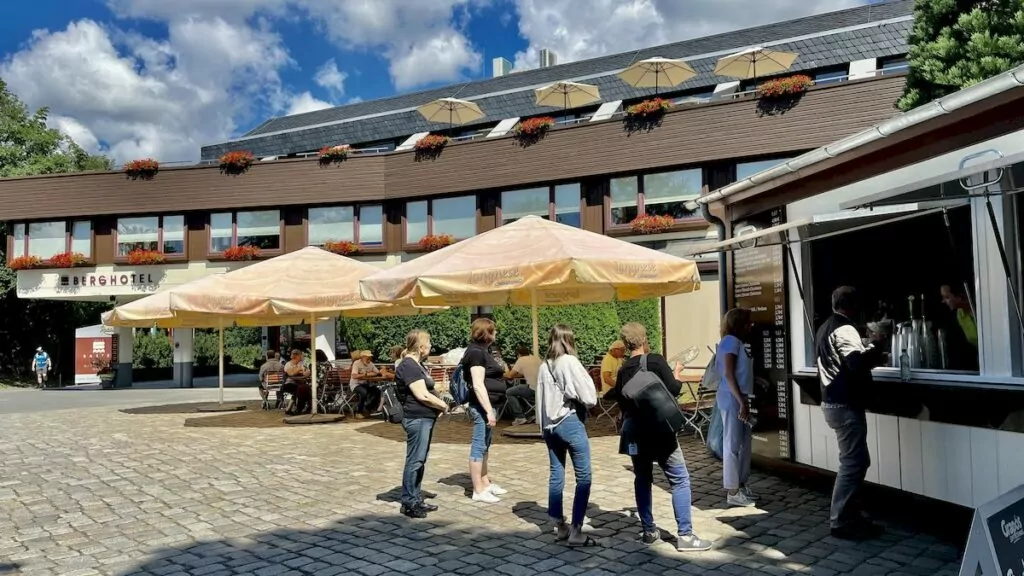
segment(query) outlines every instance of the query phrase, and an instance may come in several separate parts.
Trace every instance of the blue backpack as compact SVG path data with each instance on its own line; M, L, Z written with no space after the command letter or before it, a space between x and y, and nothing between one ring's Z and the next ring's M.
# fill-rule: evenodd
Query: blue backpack
M469 388L464 377L463 363L459 363L455 368L449 380L449 391L453 399L456 406L460 406L469 402Z

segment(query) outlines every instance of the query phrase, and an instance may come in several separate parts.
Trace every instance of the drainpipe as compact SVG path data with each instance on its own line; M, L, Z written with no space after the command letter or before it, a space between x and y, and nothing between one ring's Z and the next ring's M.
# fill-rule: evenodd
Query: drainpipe
M728 306L726 277L727 261L725 251L720 251L718 255L719 261L718 266L720 307L722 317L727 312ZM712 214L707 203L701 203L701 216L708 222L716 227L718 240L725 241L725 223L720 219Z

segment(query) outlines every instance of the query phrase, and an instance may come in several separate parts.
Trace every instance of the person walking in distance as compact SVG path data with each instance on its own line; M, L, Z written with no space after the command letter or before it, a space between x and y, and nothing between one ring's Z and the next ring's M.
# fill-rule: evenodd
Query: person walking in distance
M578 358L573 333L569 327L559 324L551 328L547 355L538 372L536 395L536 410L543 438L548 449L550 468L548 514L556 524L556 539L572 547L594 546L597 542L583 533L583 525L590 496L592 478L589 440L584 424L589 408L596 405L598 397L593 380ZM565 486L565 467L567 453L571 459L576 479L575 493L572 508L571 524L566 523L563 506L563 493Z
M44 387L48 379L48 373L52 366L50 358L43 348L44 347L38 347L32 361L32 366L37 378L37 383L40 388Z
M750 507L755 505L756 497L747 486L750 472L752 430L750 424L750 412L749 399L753 392L753 376L751 359L744 345L749 339L752 326L751 311L741 308L728 310L722 321L721 338L715 357L716 369L721 383L718 388L716 402L720 412L723 426L723 486L727 493L727 505L731 507Z
M815 337L818 373L822 394L821 408L826 422L836 433L839 455L839 468L833 490L830 513L830 529L833 536L844 539L863 540L880 536L881 527L871 523L862 516L856 501L870 464L870 459L867 441L867 426L863 400L872 382L871 369L883 363L884 357L880 349L872 344L865 345L854 323L859 311L858 294L852 286L841 286L832 293L832 314L818 330Z

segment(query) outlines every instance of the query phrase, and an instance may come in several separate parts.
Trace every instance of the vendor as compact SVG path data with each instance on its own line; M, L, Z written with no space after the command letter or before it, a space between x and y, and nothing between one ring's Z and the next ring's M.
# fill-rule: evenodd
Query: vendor
M963 285L959 283L941 285L940 290L942 301L955 313L957 323L967 341L977 350L978 344L978 336L976 319Z

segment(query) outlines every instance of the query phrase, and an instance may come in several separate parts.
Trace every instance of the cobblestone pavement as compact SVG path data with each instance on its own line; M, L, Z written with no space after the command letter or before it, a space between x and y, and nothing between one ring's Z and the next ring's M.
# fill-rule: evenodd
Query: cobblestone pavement
M883 540L853 545L830 538L826 527L827 497L763 474L754 475L763 503L758 509L726 510L719 487L720 467L697 446L686 447L693 482L696 532L717 542L711 552L682 555L666 542L649 547L638 542L630 473L612 435L593 438L595 484L589 517L599 547L571 550L555 543L545 518L547 459L542 443L496 439L491 461L492 477L510 491L499 505L475 504L466 497L467 428L460 422L443 423L436 435L425 482L442 510L418 522L400 515L395 501L404 452L401 428L380 422L271 429L182 427L185 415L128 415L107 407L6 416L0 449L0 574L85 576L92 574L181 576L273 575L492 574L515 576L534 574L809 574L815 576L891 574L952 575L958 570L956 548L891 526ZM662 485L655 489L655 516L664 528L673 526L669 496Z

